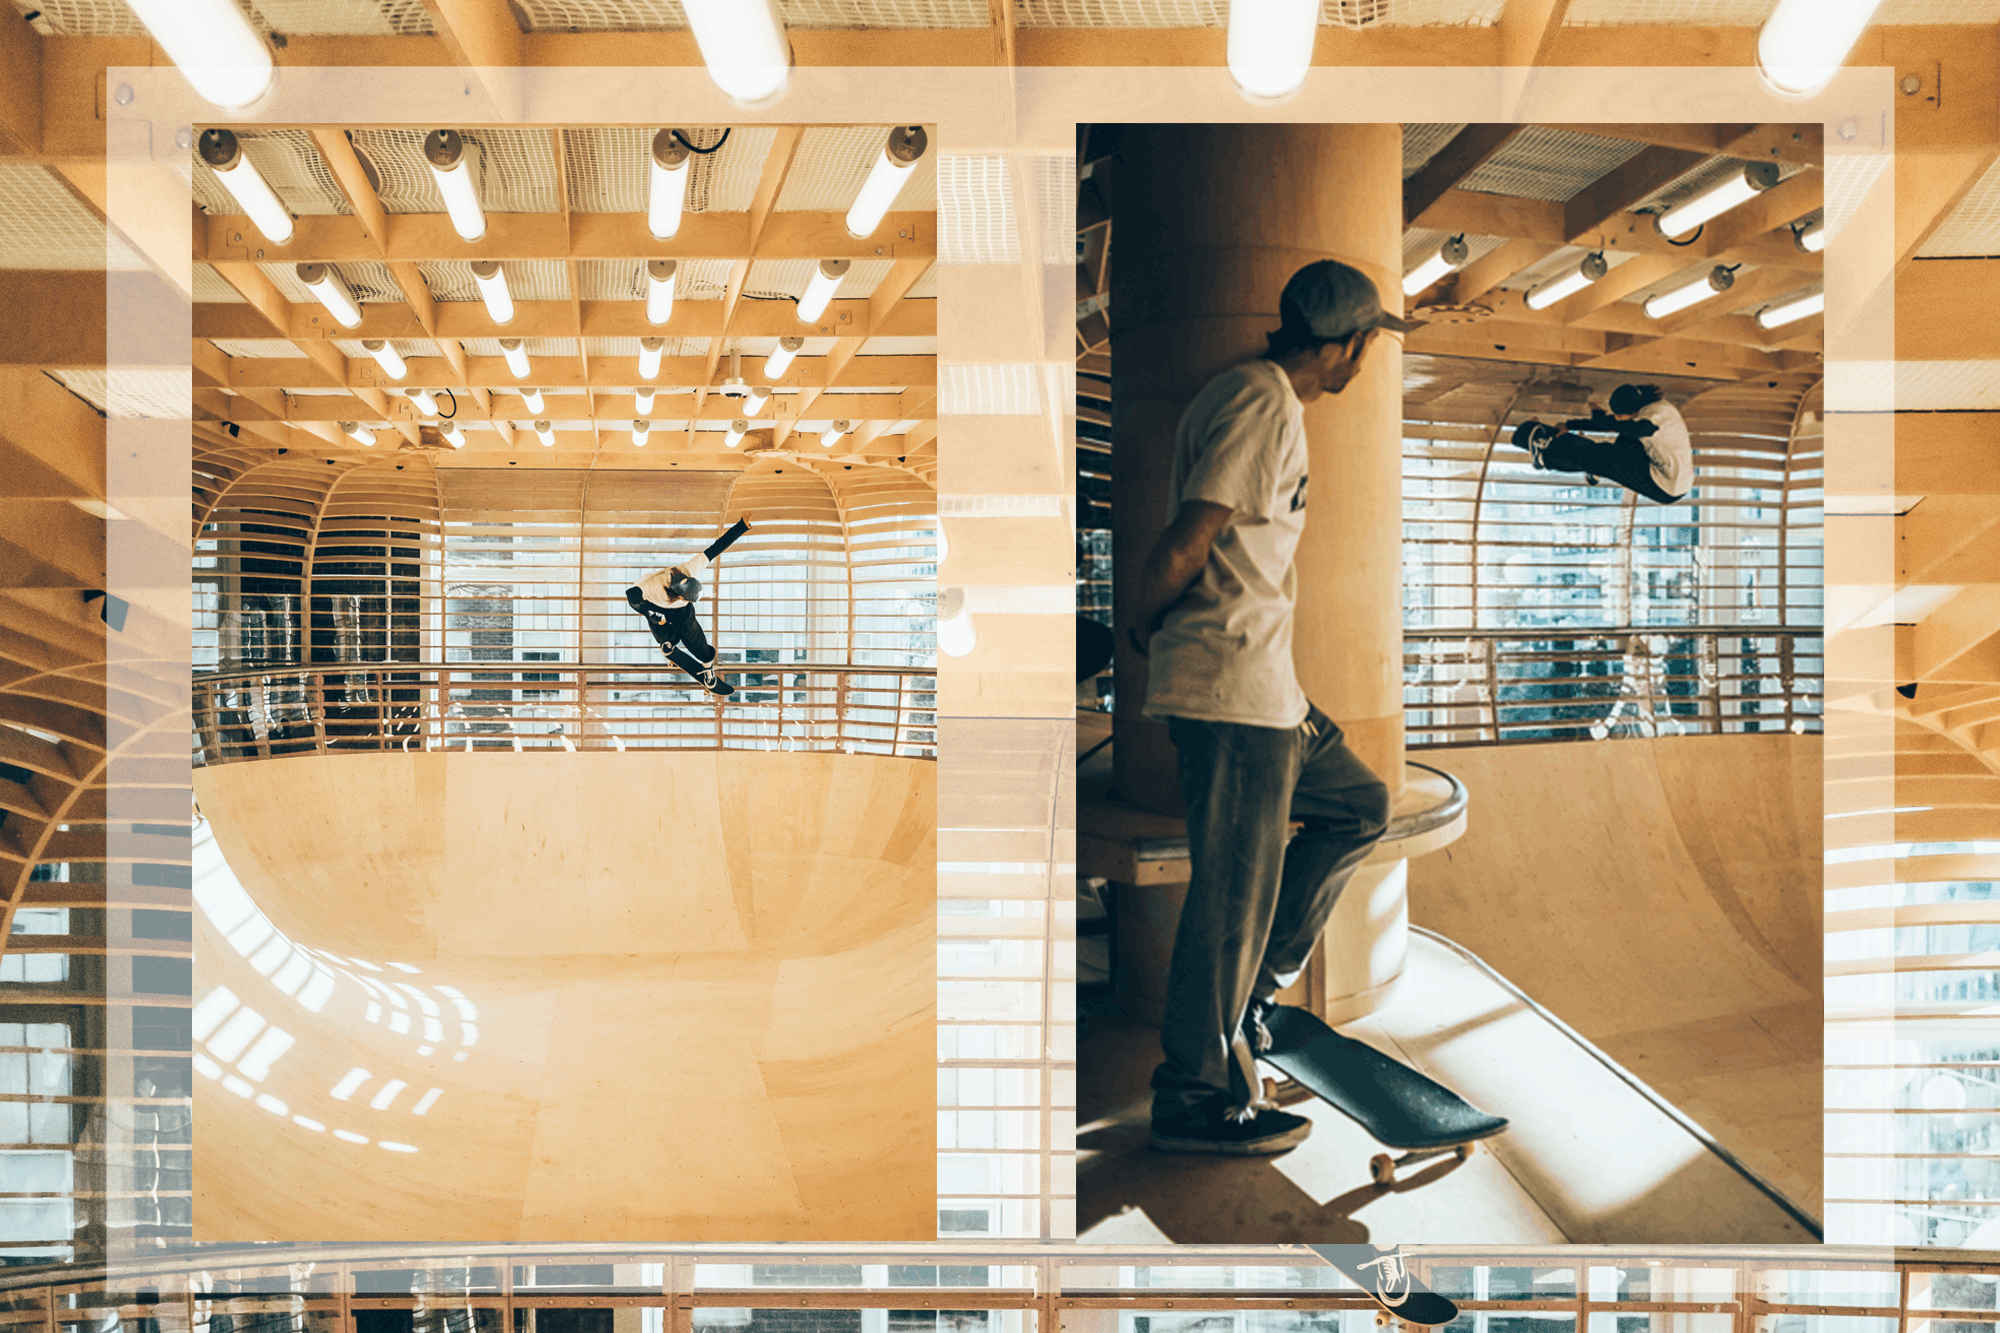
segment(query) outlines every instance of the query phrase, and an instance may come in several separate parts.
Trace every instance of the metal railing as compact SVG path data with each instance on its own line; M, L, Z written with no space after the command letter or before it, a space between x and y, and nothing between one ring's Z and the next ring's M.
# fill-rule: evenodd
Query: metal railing
M1472 745L1638 736L1821 730L1823 639L1819 632L1774 628L1662 627L1626 629L1538 629L1404 632L1404 697L1408 745Z
M719 701L673 666L538 662L454 663L323 663L304 668L260 669L198 676L194 683L193 761L197 766L312 753L529 750L732 749L839 751L935 759L936 671L932 668L794 663L717 664L717 671L737 692Z

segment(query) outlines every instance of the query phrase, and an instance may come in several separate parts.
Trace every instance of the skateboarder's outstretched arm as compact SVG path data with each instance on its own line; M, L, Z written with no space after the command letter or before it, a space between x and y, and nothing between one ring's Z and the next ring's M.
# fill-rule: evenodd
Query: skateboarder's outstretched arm
M703 551L704 560L711 563L748 531L750 514L746 513L718 539Z
M1234 511L1227 506L1203 500L1184 501L1174 520L1158 540L1142 568L1135 603L1135 621L1127 630L1134 649L1145 655L1147 643L1167 611L1188 591L1206 565L1215 539L1227 525Z

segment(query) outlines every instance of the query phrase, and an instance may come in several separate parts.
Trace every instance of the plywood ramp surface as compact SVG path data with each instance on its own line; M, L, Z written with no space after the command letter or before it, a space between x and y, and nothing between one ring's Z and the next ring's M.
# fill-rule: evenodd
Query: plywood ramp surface
M197 1079L196 1230L202 1240L307 1240L340 1239L922 1241L935 1237L935 764L884 757L744 752L367 756L260 761L197 771L195 789L222 856L197 867L196 997L224 986L257 1021L291 1039L265 1069L215 1032L202 1033L219 1077ZM299 985L308 964L331 984Z
M1427 750L1423 760L1460 776L1472 796L1467 833L1458 843L1409 865L1410 919L1466 946L1645 1081L1801 1206L1821 1212L1821 746L1819 736L1748 735Z

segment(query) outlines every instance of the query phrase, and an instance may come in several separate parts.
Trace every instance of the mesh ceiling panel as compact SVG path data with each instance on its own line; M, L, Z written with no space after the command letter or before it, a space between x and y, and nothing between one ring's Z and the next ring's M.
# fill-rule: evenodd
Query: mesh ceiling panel
M238 131L239 141L245 156L292 214L303 216L348 215L352 208L308 133L303 130ZM211 214L238 215L243 210L209 166L190 151L196 200Z
M859 355L863 357L876 356L935 355L937 351L937 338L933 336L912 336L908 337L873 337L864 342Z
M1403 246L1403 269L1407 273L1435 254L1439 245L1453 233L1423 228L1412 228L1405 232ZM1466 263L1474 262L1506 243L1507 238L1466 234L1464 238L1469 254Z
M1040 215L1042 260L1045 265L1068 265L1075 261L1075 204L1077 193L1077 162L1074 154L1036 156L1034 160L1033 178L1036 182Z
M584 340L585 355L607 357L636 357L641 353L640 338L593 338ZM666 340L662 355L667 358L695 356L706 356L710 340L703 338L671 338Z
M313 36L431 35L435 30L422 0L255 0L255 6L270 30L288 35Z
M796 297L803 294L816 268L816 261L807 259L791 260L765 260L753 261L746 282L746 294ZM894 260L854 260L834 295L834 299L861 299L871 295L875 287L893 266Z
M644 213L648 203L650 147L654 131L647 128L600 128L563 131L572 211L581 212ZM777 132L773 129L752 127L729 129L726 141L721 127L681 127L686 138L699 147L712 148L720 141L720 150L692 155L686 205L689 212L730 212L747 210L752 201L763 163Z
M2000 23L2000 0L1885 0L1874 19L1874 23L1899 25Z
M1762 23L1775 8L1776 0L1573 0L1564 20L1571 26L1652 24L1657 25L1705 24L1712 25L1757 25Z
M805 28L928 28L985 27L992 21L987 0L781 0L780 7L787 25Z
M199 303L242 303L246 300L208 264L195 262L192 274L194 300Z
M1016 26L1027 27L1143 28L1148 27L1218 27L1226 25L1227 0L1015 0ZM1501 0L1320 0L1321 24L1356 29L1384 25L1437 26L1495 24L1502 6Z
M0 257L0 263L11 269L132 271L147 267L144 262L121 238L112 233L67 191L51 170L40 166L0 164Z
M1743 169L1744 161L1737 158L1719 157L1703 162L1634 206L1634 211L1645 209L1666 209L1700 193ZM1780 183L1808 168L1798 164L1777 164Z
M567 301L570 295L565 264L559 260L511 260L504 263L503 271L513 301ZM471 260L421 261L417 267L434 299L441 301L477 301L481 299L472 271ZM343 274L355 265L342 265Z
M1543 127L1530 127L1463 179L1460 189L1563 203L1643 150L1643 144Z
M685 14L677 0L518 0L518 6L529 31L646 31L680 29L686 26Z
M1464 123L1445 124L1407 124L1403 125L1402 163L1403 177L1407 180L1419 170L1461 130L1465 127Z
M186 370L121 368L112 375L101 369L51 372L66 388L112 418L185 420L192 416L191 375Z
M306 353L290 341L275 339L238 339L234 340L211 340L213 345L231 358L275 359L305 359Z
M2000 409L2000 362L1989 361L1884 362L1844 362L1840 374L1829 377L1826 405L1828 411L1987 411Z
M2000 163L1996 163L1972 188L1918 251L1920 257L2000 256Z
M37 26L47 25L48 30L57 35L111 36L144 34L145 30L131 10L120 0L16 0L16 11L23 15L38 11Z
M565 358L575 359L579 354L576 339L527 338L523 342L523 348L530 357ZM468 355L482 357L502 357L504 353L498 338L464 340L463 345Z
M483 209L496 213L531 212L547 213L560 211L552 140L548 130L461 128ZM353 131L353 142L367 153L381 175L380 199L389 213L444 213L444 200L422 155L422 145L429 129L395 128Z
M939 389L938 405L940 413L962 415L1033 415L1041 409L1035 366L1022 364L998 365L952 365L938 367Z
M938 269L934 264L923 276L914 283L906 294L909 299L935 299L938 294Z
M1002 155L940 155L937 162L938 228L938 262L957 264L998 264L1019 262L1020 248L1008 162ZM1073 222L1065 227L1073 233Z
M803 134L794 163L774 207L778 211L846 211L877 159L881 156L888 134L888 126L813 127ZM923 211L937 208L937 152L934 144L915 165L892 206L895 211Z
M1826 180L1823 212L1829 239L1837 235L1894 159L1890 153L1828 153L1824 161Z
M644 300L648 291L644 260L596 260L577 262L580 300ZM680 260L675 282L676 300L720 299L725 293L732 261L718 259Z
M433 357L439 355L435 344L428 339L398 339L388 341L390 347L404 358L423 357ZM370 359L371 355L359 339L336 339L333 344L349 359Z
M377 261L346 261L332 266L361 303L402 303L404 297L385 264ZM297 278L294 264L259 264L259 268L291 303L320 308L318 298Z

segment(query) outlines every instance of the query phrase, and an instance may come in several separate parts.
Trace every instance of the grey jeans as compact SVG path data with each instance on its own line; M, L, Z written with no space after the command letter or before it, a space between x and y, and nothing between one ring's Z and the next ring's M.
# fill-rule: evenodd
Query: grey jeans
M1224 1096L1240 1106L1250 1097L1230 1053L1251 999L1268 1000L1298 978L1346 883L1386 830L1390 806L1387 788L1345 745L1341 730L1314 706L1304 724L1290 730L1175 718L1168 720L1185 801L1192 874L1172 953L1161 1039L1165 1059L1152 1076L1155 1117L1171 1116ZM1287 845L1288 822L1304 825Z

